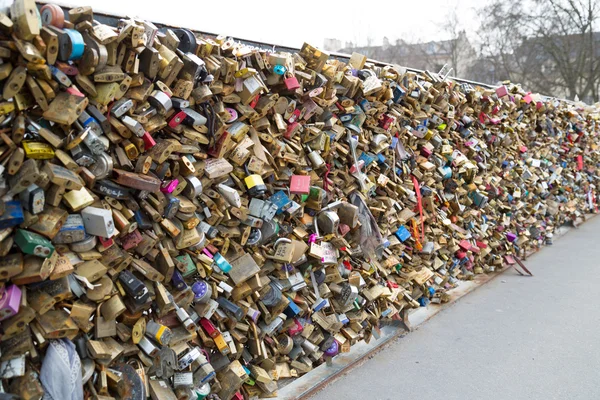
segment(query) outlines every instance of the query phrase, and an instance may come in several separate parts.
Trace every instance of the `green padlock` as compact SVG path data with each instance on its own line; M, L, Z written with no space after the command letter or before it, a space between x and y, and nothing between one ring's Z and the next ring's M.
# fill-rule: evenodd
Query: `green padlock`
M197 268L195 264L188 253L183 255L175 257L179 262L183 263L184 267L185 268L180 268L180 272L181 272L183 276L187 278L195 273L197 273Z
M49 258L53 253L55 249L49 240L41 235L21 229L16 232L14 239L15 242L19 247L23 253L33 255L44 258Z

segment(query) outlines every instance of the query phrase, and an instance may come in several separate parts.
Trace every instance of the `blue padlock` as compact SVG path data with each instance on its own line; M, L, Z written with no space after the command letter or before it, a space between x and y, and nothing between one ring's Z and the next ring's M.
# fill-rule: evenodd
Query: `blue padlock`
M151 229L152 227L152 220L144 213L140 210L138 210L134 212L134 217L138 225L138 228L143 230L144 229Z
M452 178L452 170L451 168L447 166L442 166L444 167L440 167L438 170L442 175L443 179L448 179Z
M329 303L327 299L321 299L321 301L313 305L313 311L316 312L320 311L320 310L329 305Z
M180 291L184 290L187 286L187 285L180 271L176 269L175 268L172 278L172 283L176 290Z
M277 206L277 215L281 214L291 205L291 201L287 195L283 191L279 191L275 193L269 198L269 201Z
M404 242L411 237L411 235L407 228L403 225L398 228L398 229L395 233L396 237L402 242Z
M298 306L292 299L288 297L289 303L288 307L284 310L285 315L290 318L292 318L299 314L302 311Z
M19 200L13 200L5 202L5 209L4 213L0 217L0 229L4 229L12 227L20 224L24 222L24 217L23 210L21 204Z
M273 72L278 75L283 75L286 73L287 69L285 66L278 64L273 67Z
M67 59L72 60L76 60L81 58L84 52L85 44L82 36L80 32L74 29L64 29L64 32L68 38L71 46L71 52Z
M406 93L406 92L403 88L398 85L393 89L393 101L394 103L398 103L405 97Z
M216 253L213 257L213 260L216 265L222 272L227 273L232 269L232 267L229 263L220 253Z
M372 108L371 104L368 100L364 99L362 99L359 103L360 107L362 108L364 112L367 112Z
M173 219L179 210L180 202L178 198L169 193L165 195L168 201L166 206L165 207L164 213L163 217L169 219Z
M363 160L364 162L364 166L366 167L370 165L375 159L375 157L373 157L367 153L363 152L358 159L358 161Z

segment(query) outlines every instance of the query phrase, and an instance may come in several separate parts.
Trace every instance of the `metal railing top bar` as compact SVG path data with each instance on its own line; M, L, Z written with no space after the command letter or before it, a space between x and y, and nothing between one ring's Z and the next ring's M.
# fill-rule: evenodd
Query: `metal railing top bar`
M287 46L241 38L233 36L227 36L243 44L266 50L277 51L298 52L301 48ZM117 25L119 19L133 17L128 15L115 12L98 11L94 10L94 16L97 21L101 23L113 26ZM195 28L186 27L159 22L151 21L159 28L186 28L199 35L215 38L218 34L199 30ZM463 83L490 89L496 89L498 85L479 82L452 76L447 77L459 83ZM384 62L368 58L367 62L381 67L386 66L400 66L408 71L424 75L425 71L420 69L402 66L392 63ZM70 9L79 6L62 1L42 0L35 0L38 5L49 3L57 4L66 9ZM348 61L352 55L345 53L326 51L331 56L340 60ZM556 99L574 104L571 100L559 98L554 96L540 95L546 99Z

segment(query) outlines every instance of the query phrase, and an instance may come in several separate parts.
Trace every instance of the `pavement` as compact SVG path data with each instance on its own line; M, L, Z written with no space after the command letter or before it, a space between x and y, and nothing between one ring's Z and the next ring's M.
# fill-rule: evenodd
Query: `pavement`
M593 218L524 262L534 277L522 277L513 270L509 270L461 299L423 324L416 330L397 340L314 395L310 400L348 400L353 399L386 400L409 399L472 400L492 399L503 400L600 399L600 386L597 381L600 369L600 303L597 296L600 282L600 218Z

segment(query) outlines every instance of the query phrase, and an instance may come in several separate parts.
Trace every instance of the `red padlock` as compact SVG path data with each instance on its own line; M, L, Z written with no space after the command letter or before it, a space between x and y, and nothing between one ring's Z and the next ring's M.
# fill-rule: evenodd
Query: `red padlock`
M206 318L201 318L199 323L208 335L212 338L213 338L217 337L220 333L218 329L213 325L211 321Z
M284 79L284 84L286 87L286 89L291 91L300 88L300 85L296 77L295 76L291 76L291 77Z
M144 147L146 151L150 149L156 145L156 142L150 134L150 133L146 131L142 137L142 139L144 143Z
M107 249L113 245L114 244L114 240L111 238L104 238L100 236L98 236L98 239L102 246L106 249Z
M183 122L186 117L186 113L184 111L180 111L174 115L173 116L168 122L168 126L172 128L176 128L178 126Z
M297 120L300 116L301 115L301 111L299 109L295 109L292 114L288 120L289 123L291 124L297 121Z

